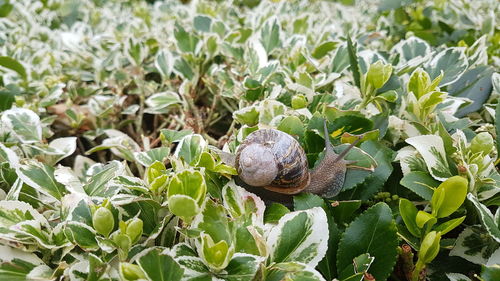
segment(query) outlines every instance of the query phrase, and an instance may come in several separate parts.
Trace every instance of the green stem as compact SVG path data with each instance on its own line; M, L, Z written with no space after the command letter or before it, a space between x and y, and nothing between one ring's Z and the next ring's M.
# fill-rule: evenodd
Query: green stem
M413 271L412 276L412 281L419 281L420 277L420 275L421 271L425 268L425 264L419 259L418 260Z

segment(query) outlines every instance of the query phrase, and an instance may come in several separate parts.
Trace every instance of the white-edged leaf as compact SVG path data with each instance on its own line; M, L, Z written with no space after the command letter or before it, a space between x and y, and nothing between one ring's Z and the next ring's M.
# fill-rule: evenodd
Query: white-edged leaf
M24 164L19 166L16 170L17 175L21 178L23 182L41 192L59 201L65 193L67 193L65 186L59 183L55 180L54 175L55 168L42 163L35 160L29 160Z
M268 273L265 280L296 280L319 281L326 281L322 275L311 266L303 263L297 262L286 262L282 263L278 263L273 265L268 269Z
M42 141L42 124L38 115L34 112L30 110L22 108L15 108L4 111L2 114L1 121L22 143L34 143Z
M452 176L453 176L450 171L448 163L446 159L446 155L443 141L440 136L434 135L420 135L422 136L417 136L406 139L406 142L413 146L421 155L423 158L431 175L438 180L443 181Z
M170 152L170 148L168 147L157 147L159 148L154 148L147 151L141 152L135 152L134 154L135 160L145 167L148 167L156 161L162 162L166 161L165 160L168 156Z
M147 98L145 102L148 107L145 112L153 114L157 114L166 113L169 111L165 109L172 105L182 103L178 94L170 91L166 91L168 92L163 92L154 94L148 98Z
M302 262L314 268L324 256L326 254L328 238L328 225L325 211L319 207L315 207L308 210L292 212L281 217L277 225L272 228L269 233L267 239L268 248L270 249L270 261L278 263L283 262Z
M473 203L479 215L482 225L486 228L488 232L494 240L495 239L499 244L500 242L500 229L493 215L489 209L486 206L479 202L479 201L473 194L469 193L467 196L468 200Z
M448 85L458 80L468 67L468 62L463 48L455 47L446 49L435 55L431 61L427 63L425 69L430 75L431 79L435 79L443 70L444 76L439 85L444 86Z
M486 264L490 254L491 248L496 242L492 239L486 239L482 238L484 231L483 227L475 226L470 226L466 228L461 232L456 240L454 245L450 252L450 256L457 256L461 257L470 262L477 264Z

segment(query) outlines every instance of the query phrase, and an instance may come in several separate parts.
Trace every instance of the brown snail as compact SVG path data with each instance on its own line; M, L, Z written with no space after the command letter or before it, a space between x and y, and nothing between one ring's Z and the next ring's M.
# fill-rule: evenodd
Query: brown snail
M291 195L303 192L310 192L328 198L335 196L339 193L344 183L347 161L343 158L347 153L360 139L356 141L340 154L334 152L331 144L325 122L324 126L325 134L325 156L313 169L309 169L305 151L293 137L281 131L273 129L261 129L251 133L237 149L235 163L240 179L250 186L261 187L274 192Z

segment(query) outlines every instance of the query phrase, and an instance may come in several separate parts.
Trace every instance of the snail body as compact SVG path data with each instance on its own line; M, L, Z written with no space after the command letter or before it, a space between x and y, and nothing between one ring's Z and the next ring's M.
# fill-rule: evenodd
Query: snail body
M323 158L314 169L309 169L306 155L304 150L298 142L291 136L281 131L273 129L260 129L250 134L237 149L235 163L240 179L250 186L261 187L274 192L291 195L303 192L310 192L326 198L333 197L339 193L344 183L347 161L342 158L355 143L339 155L335 153L330 142L325 123L325 154Z

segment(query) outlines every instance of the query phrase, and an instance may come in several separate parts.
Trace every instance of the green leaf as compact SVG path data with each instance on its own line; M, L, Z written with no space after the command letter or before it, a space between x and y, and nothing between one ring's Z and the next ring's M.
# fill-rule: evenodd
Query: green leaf
M162 248L156 247L147 250L146 254L141 254L137 261L137 262L150 281L180 281L184 273L184 269L169 255L162 250Z
M167 195L169 199L175 195L185 195L193 199L196 204L200 205L205 198L206 190L206 183L203 175L200 171L194 170L189 170L187 169L175 174L171 180L168 187L168 191Z
M182 138L179 143L174 154L177 158L184 160L188 164L193 166L198 163L201 157L201 153L207 149L207 144L201 135L195 134L191 134L193 135L188 135Z
M294 206L294 210L296 211L301 210L305 210L310 209L316 207L320 207L325 208L326 206L325 202L322 198L317 195L309 193L302 193L293 197Z
M10 57L6 56L0 56L0 66L10 69L18 73L21 77L22 78L26 80L27 79L27 75L26 71L24 67L21 63L14 59ZM5 6L0 6L0 8L4 9L7 7Z
M270 55L272 51L276 48L281 46L280 34L281 30L280 26L276 17L274 17L270 19L263 25L260 36L260 41L262 44L268 55Z
M182 130L176 131L178 130L165 129L161 129L161 136L169 143L177 142L179 141L183 138L188 135L193 134L193 131L189 130Z
M176 73L182 77L187 80L191 80L195 77L195 73L194 73L192 68L190 65L184 58L180 57L175 60L173 69Z
M181 102L180 98L178 94L173 92L161 92L163 93L158 93L154 94L148 98L147 98L145 102L148 107L150 107L145 110L145 112L153 114L157 114L166 113L168 112L167 107L172 106L170 105L180 104Z
M488 236L486 229L478 225L466 227L458 236L454 245L450 252L450 256L458 256L472 263L477 264L486 264L488 260L499 246L499 243L493 239L489 234Z
M300 138L304 136L304 134L305 130L304 125L300 119L298 117L294 116L288 116L284 118L283 118L280 124L278 125L277 129L293 136L297 136Z
M201 238L201 245L199 250L200 256L208 265L212 270L219 271L225 268L229 263L234 253L234 247L230 246L225 240L221 240L216 243L213 240L208 234L202 233Z
M39 116L34 112L30 110L22 108L15 108L4 111L2 114L1 120L4 125L7 129L11 130L14 135L23 143L32 143L41 142L42 138L42 125Z
M155 58L155 62L154 63L156 68L162 76L162 77L169 78L173 68L173 59L171 53L167 50L160 50L156 56Z
M443 223L438 225L434 228L435 231L440 232L441 232L442 235L444 235L458 226L465 220L465 216L461 216L463 217L456 218Z
M479 201L475 196L470 193L467 196L468 200L472 202L478 213L482 224L487 230L493 239L500 243L500 229L493 215L489 209L486 206L479 202Z
M169 196L168 201L168 206L170 211L174 214L180 217L185 221L189 222L195 215L199 213L200 209L197 203L193 198L186 195L179 195L177 194Z
M350 36L348 34L347 41L347 47L350 64L351 71L354 79L355 85L359 88L361 88L361 77L358 64L357 53L357 44L353 44L353 43Z
M97 234L91 227L83 223L78 222L74 221L68 221L64 226L64 232L66 237L71 241L76 244L80 247L85 250L89 250L94 251L99 249L99 246L95 238Z
M463 49L457 48L448 48L435 55L431 61L427 64L425 69L429 74L432 80L440 75L442 70L444 72L444 76L439 85L444 86L448 85L458 80L468 67L468 61Z
M434 190L440 183L433 178L427 173L419 171L413 171L408 173L401 179L400 184L413 192L419 196L423 199L430 201L432 197Z
M281 217L282 217L286 214L290 213L290 211L288 208L281 204L273 202L270 206L265 209L264 218L264 223L277 223Z
M259 112L257 107L255 106L248 106L250 107L245 107L233 112L233 117L238 123L243 124L249 126L253 126L257 125L259 118Z
M496 107L495 114L495 125L496 135L499 136L500 136L500 102L499 102ZM499 142L497 138L496 144L497 152L499 152L500 154L500 140Z
M182 52L187 53L195 53L199 40L199 38L193 34L186 31L180 24L176 22L174 32L174 36L176 40L178 49Z
M469 113L475 112L483 108L483 104L486 102L492 91L492 76L494 72L494 68L489 66L479 66L475 68L469 69L456 81L447 88L449 94L453 96L471 99L474 103L459 109L455 115L458 117L462 117Z
M168 156L170 152L170 148L168 147L157 147L159 148L154 148L144 152L136 152L134 153L134 157L138 163L139 162L142 166L148 167L154 163L155 161L164 162L165 160Z
M416 237L420 237L421 235L421 231L420 227L417 226L416 220L418 211L414 204L409 201L409 200L402 198L401 198L399 202L399 211L402 218L407 228L410 232L410 233Z
M337 44L336 42L332 41L328 41L321 44L314 49L311 54L313 58L320 59L326 55L331 51L334 50Z
M115 177L121 175L123 167L121 163L117 161L113 161L108 164L103 166L101 170L95 174L93 174L89 181L84 187L85 192L90 196L110 197L115 194L118 190L112 186L108 185L108 182Z
M226 211L224 207L214 202L208 198L206 198L201 211L194 219L192 225L193 228L197 228L203 231L211 237L215 243L217 243L222 240L230 242L232 241L232 235L229 228L229 220Z
M392 161L395 156L395 152L381 143L373 141L362 142L361 149L375 159L377 166L374 171L360 184L356 185L353 189L342 192L339 196L339 198L344 200L359 199L367 200L383 186L393 171Z
M392 218L392 212L388 205L384 203L378 203L367 210L355 219L347 228L340 241L337 256L337 263L338 273L341 274L347 267L351 266L352 260L356 257L362 254L367 253L376 258L370 268L370 273L378 280L385 280L391 272L397 258L397 252L398 240L395 223ZM348 277L339 275L340 278Z
M255 280L260 268L265 258L241 253L236 253L231 260L225 269L223 274L219 274L218 277L222 278L223 280L232 281Z
M384 64L381 60L378 60L378 61L370 65L370 66L367 73L366 74L366 80L365 85L371 85L373 90L382 88L382 87L389 79L392 73L392 65L388 64Z
M212 19L210 17L203 15L199 15L195 17L194 16L193 23L195 30L199 31L200 32L209 32L211 28Z
M431 202L432 210L432 214L439 218L447 217L453 213L461 206L464 201L467 194L468 188L468 180L460 176L454 176L446 180L437 187L432 197Z
M314 269L315 268L302 263L296 262L286 262L284 263L279 263L275 264L268 268L268 272L265 280L268 281L298 280L303 281L325 281L322 275Z
M439 252L440 247L441 233L435 231L431 231L426 235L422 241L418 254L418 260L425 264L432 262Z
M19 177L28 185L47 195L59 200L67 193L65 186L56 181L54 177L54 167L46 165L35 160L30 160L25 164L20 166L16 171Z
M28 275L33 276L29 273L35 270L39 270L44 267L47 267L44 262L33 253L26 252L24 251L7 246L0 245L0 281L25 281L29 279Z
M328 227L327 218L324 210L319 207L315 207L304 211L297 211L286 214L279 220L278 225L274 226L270 231L267 240L267 244L270 245L270 262L286 262L291 261L304 263L312 267L316 266L320 260L324 257L327 249L328 235Z
M355 217L355 213L361 206L362 201L360 200L351 200L349 201L337 201L338 204L336 205L331 209L336 223L340 225L348 225Z
M421 135L406 139L406 142L413 146L420 154L423 158L430 173L432 177L440 181L444 181L449 177L453 176L450 170L449 165L447 161L445 149L443 140L439 136L435 135Z

